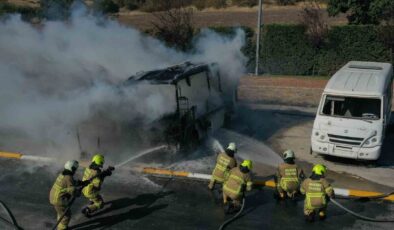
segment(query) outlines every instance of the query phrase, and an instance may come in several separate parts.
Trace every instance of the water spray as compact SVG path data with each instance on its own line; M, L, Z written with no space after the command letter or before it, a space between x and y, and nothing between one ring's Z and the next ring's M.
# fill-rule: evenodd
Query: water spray
M212 147L215 152L224 152L224 148L223 147L217 139L213 138L212 143Z
M155 147L148 149L145 150L141 152L134 156L133 156L126 160L116 165L115 164L115 168L117 168L121 167L130 162L136 159L145 155L153 152L156 151L163 149L167 147L166 145L160 145L162 146Z

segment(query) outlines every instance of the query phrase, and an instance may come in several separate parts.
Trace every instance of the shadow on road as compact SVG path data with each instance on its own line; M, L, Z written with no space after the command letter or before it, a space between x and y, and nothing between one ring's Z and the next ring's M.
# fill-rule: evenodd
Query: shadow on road
M237 117L233 120L232 124L228 128L234 131L261 141L267 140L281 130L304 122L314 120L315 114L309 112L305 112L294 110L280 110L265 108L255 108L245 105L240 105L237 112Z
M166 208L168 204L153 205L156 201L160 199L175 193L171 191L166 192L152 193L138 195L137 197L133 198L122 198L107 202L111 206L93 216L91 220L70 227L70 229L86 230L102 228L106 228L127 220L137 220L149 215L154 212ZM119 214L102 216L120 209L123 209L134 205L140 206L139 207L131 209L125 212Z

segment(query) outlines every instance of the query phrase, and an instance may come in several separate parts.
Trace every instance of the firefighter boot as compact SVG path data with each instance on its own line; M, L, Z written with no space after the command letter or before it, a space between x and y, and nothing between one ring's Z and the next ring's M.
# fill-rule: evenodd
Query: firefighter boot
M86 207L84 208L83 208L81 212L82 212L82 213L86 218L90 218L92 215L92 214L91 210L87 207Z
M215 186L215 180L211 180L208 186L209 191L210 190L213 190Z
M321 220L325 220L326 218L326 213L323 211L319 211L319 219Z
M306 223L307 222L314 222L314 212L311 213L307 215L304 215Z

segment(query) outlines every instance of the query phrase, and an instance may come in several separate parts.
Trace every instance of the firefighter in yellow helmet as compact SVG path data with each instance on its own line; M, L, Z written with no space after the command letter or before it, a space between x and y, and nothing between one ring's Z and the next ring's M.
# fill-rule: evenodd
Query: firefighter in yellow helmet
M75 173L79 166L78 161L72 160L66 162L64 166L64 170L58 176L55 182L50 191L49 199L51 204L53 205L57 213L57 221L62 215L63 217L57 227L58 230L62 230L67 229L71 218L71 213L70 209L66 210L68 205L70 201L73 196L79 196L81 191L77 189L77 183L73 177Z
M253 183L251 178L252 162L251 160L244 160L241 165L230 170L227 180L223 183L223 200L225 207L226 213L234 212L240 209L241 205L241 201L244 196L245 190L249 192L252 188Z
M309 178L304 180L301 186L300 190L302 194L305 194L304 208L304 212L305 220L310 222L314 221L315 214L318 213L320 219L322 220L326 218L326 211L327 203L329 199L334 197L334 192L333 188L325 178L326 171L326 167L321 164L316 164L312 170L312 174Z
M291 150L286 150L283 154L284 163L279 164L276 176L277 188L277 193L275 193L275 198L281 199L285 199L286 197L293 198L298 193L301 182L305 177L302 169L295 164L295 153Z
M82 192L85 197L90 200L90 204L86 207L82 209L82 213L89 218L92 214L100 209L104 207L104 202L102 196L98 193L100 193L101 187L105 177L112 175L114 168L110 166L107 170L102 171L104 163L104 156L100 154L93 155L92 161L89 167L85 169L83 177L81 182L90 181L83 189Z
M208 187L211 191L214 188L216 183L220 183L222 184L225 180L229 171L233 168L237 166L237 162L234 156L237 150L236 145L235 143L229 143L228 147L227 148L224 152L218 154L215 167L212 173L211 179Z

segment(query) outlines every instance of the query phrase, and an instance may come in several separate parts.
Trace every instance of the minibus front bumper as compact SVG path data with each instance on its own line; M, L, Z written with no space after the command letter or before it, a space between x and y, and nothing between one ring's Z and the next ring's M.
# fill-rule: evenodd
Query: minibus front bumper
M346 146L340 146L330 143L326 143L322 142L312 141L312 151L321 154L329 155L334 156L354 159L369 160L375 160L379 158L381 150L381 146L380 145L373 147L369 148L365 148Z

